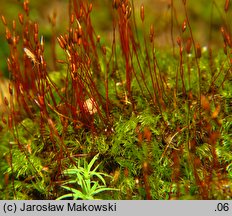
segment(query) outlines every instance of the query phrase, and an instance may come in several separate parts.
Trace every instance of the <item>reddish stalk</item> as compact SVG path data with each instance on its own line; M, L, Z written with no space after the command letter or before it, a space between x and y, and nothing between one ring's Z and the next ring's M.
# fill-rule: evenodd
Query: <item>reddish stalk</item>
M201 70L199 65L199 61L198 60L200 56L199 53L199 47L197 47L197 45L194 39L193 33L192 30L190 23L189 18L187 11L186 1L183 0L185 14L186 22L187 25L190 33L190 35L193 45L195 56L195 60L197 68L198 74L198 88L199 92L198 97L199 104L201 107L201 98L200 100L201 94ZM199 117L201 117L201 112L199 108Z

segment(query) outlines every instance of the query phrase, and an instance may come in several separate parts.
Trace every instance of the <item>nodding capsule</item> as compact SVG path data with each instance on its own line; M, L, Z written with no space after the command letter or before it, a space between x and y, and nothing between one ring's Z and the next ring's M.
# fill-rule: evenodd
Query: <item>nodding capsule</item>
M144 5L142 4L140 8L140 16L143 23L144 21Z
M67 45L65 38L61 35L58 37L57 36L57 40L59 44L62 49L65 49Z
M177 43L180 47L182 43L181 42L181 38L179 36L177 39Z
M182 25L182 32L186 32L185 31L187 27L187 23L186 19L185 19Z
M186 50L187 54L190 54L191 50L192 43L192 39L190 37L187 39L186 46Z
M9 43L10 38L11 40L12 35L9 29L7 27L5 30L5 35L6 39L8 42Z
M92 10L93 4L91 2L88 9L89 14Z
M225 12L228 12L230 3L230 0L226 0L225 2L224 9Z
M101 38L100 35L97 35L97 42L99 43Z
M4 98L4 103L7 107L9 104L8 100L5 96Z
M201 56L201 47L199 43L197 43L196 46L196 58L200 58Z
M24 1L23 5L24 11L25 11L27 16L29 15L29 0L25 0L27 1Z
M150 29L150 42L153 42L154 40L155 33L154 30L154 26L155 25L151 24Z
M4 25L6 26L7 24L5 17L2 15L1 18Z
M38 33L38 23L34 23L34 30L37 35Z
M24 18L23 14L19 13L18 16L20 24L23 24L24 22Z
M12 29L15 30L16 28L16 23L14 19L12 22Z
M70 23L73 24L74 20L74 14L72 13L70 17Z

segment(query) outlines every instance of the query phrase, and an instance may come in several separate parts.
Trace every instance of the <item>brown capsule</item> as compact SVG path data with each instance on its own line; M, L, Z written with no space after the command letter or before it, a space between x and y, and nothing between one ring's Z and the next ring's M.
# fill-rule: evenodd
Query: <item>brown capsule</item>
M143 140L143 134L142 133L138 133L138 141L139 143L138 144L142 145L141 144Z
M15 38L16 38L16 44L18 44L20 37L18 34Z
M224 9L225 12L228 12L230 3L230 0L226 0L225 2Z
M24 22L24 18L23 14L19 13L18 15L19 21L22 25Z
M24 38L27 42L28 41L30 40L29 33L28 25L26 25L23 32Z
M227 36L226 38L226 32L223 26L222 28L221 26L220 30L222 34L225 44L226 42L227 38L226 40Z
M91 2L88 9L89 14L92 10L93 4Z
M58 38L57 36L57 40L59 44L62 49L65 49L67 44L66 43L66 42L63 36L61 34Z
M39 40L38 37L38 33L35 33L34 36L34 42L37 44Z
M25 10L27 17L29 14L29 0L25 0L23 4L24 12Z
M4 25L6 26L7 24L5 17L2 15L1 18Z
M38 101L40 106L43 107L45 106L44 97L42 96L38 96Z
M2 115L2 122L6 125L7 124L7 120L5 118L3 114Z
M83 34L83 33L81 25L78 29L78 38L81 38Z
M12 66L11 62L9 58L7 58L7 67L9 72L12 71Z
M182 25L182 32L186 32L185 31L187 27L187 23L186 19L185 19Z
M183 46L181 44L179 51L180 51L180 55L182 55L183 51Z
M140 16L143 23L144 21L144 5L142 4L140 8Z
M143 164L143 168L144 172L147 172L148 167L148 163L145 161Z
M186 0L182 0L183 4L186 5Z
M129 176L129 171L127 167L124 169L124 174L126 178Z
M82 42L82 39L80 37L78 40L78 45L80 46Z
M217 118L219 113L220 113L220 109L221 109L220 105L217 105L214 112L213 112L211 116L212 116L213 119Z
M150 164L148 164L150 163L146 161L144 162L143 163L143 171L145 175L151 175L153 171L152 172L152 168Z
M38 22L34 23L34 30L37 35L39 31L38 28L38 23L36 23Z
M152 43L154 40L155 33L154 32L154 26L152 23L150 26L150 42Z
M73 24L74 20L75 17L73 13L72 13L70 17L70 24Z
M75 30L73 34L73 41L74 43L78 43L78 30L75 29Z
M56 23L57 13L54 9L52 16L52 22L55 26Z
M221 27L220 31L221 31L224 41L225 45L226 43L231 49L232 47L232 43L230 34L228 34L228 32L223 28L225 27Z
M83 15L83 10L84 9L80 8L79 13L79 17L80 19Z
M73 42L73 29L71 27L69 30L69 41Z
M65 44L66 47L69 40L69 35L67 34L65 34L64 37L60 36L63 38L63 41Z
M8 88L10 95L13 95L13 91L11 83L10 82Z
M192 39L190 37L187 39L186 46L186 50L187 54L190 54L191 50L192 43Z
M15 60L15 56L13 55L12 54L10 59L12 66L14 65L16 61Z
M201 105L204 110L209 111L210 111L210 105L209 101L207 97L203 95L201 95Z
M72 63L71 65L71 69L72 73L75 73L76 71L76 64Z
M9 114L8 119L8 125L9 129L12 129L13 123L13 119L11 114Z
M181 42L181 38L179 36L177 39L177 43L180 47L182 43Z
M12 22L12 29L15 30L16 28L16 23L14 19Z
M90 69L91 64L91 60L92 59L88 58L87 63L87 64Z
M13 46L16 46L18 41L16 36L13 36L12 38L12 42Z
M73 28L69 28L69 35L72 35L73 33Z
M56 62L61 64L65 64L66 62L66 61L58 59L57 58Z
M226 37L226 42L230 48L232 48L232 44L231 37L227 32Z
M196 46L196 58L201 58L201 47L199 43L197 43Z
M5 96L4 98L4 103L7 107L9 104L8 100Z
M220 30L224 38L225 34L225 30L224 27L221 27Z
M51 118L48 118L47 122L48 120L48 125L49 125L51 130L53 130L50 132L55 133L56 136L58 136L58 132L56 128L54 123Z
M5 31L5 36L8 43L11 44L12 44L13 40L12 42L12 36L10 31L7 27Z
M100 35L97 35L97 41L99 44L100 40Z
M150 129L147 127L145 127L144 130L144 138L149 142L150 142L152 137L152 133Z

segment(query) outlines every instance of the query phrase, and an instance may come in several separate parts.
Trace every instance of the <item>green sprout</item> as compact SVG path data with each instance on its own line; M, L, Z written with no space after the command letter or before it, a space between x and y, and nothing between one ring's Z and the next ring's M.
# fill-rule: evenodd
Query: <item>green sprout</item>
M86 160L79 160L78 163L78 168L70 169L66 169L63 173L68 176L70 177L70 179L64 183L61 187L71 192L71 193L66 194L57 198L57 200L59 200L69 198L75 199L91 200L95 199L95 195L96 195L104 191L107 191L116 190L118 189L110 188L106 187L106 182L104 178L104 177L108 177L112 178L110 175L100 172L97 171L98 168L100 164L99 164L92 170L91 170L93 166L99 155L98 153L90 162L89 165ZM71 187L65 185L69 185L71 184L76 185L76 188ZM83 161L83 166L82 168L81 164L82 161Z

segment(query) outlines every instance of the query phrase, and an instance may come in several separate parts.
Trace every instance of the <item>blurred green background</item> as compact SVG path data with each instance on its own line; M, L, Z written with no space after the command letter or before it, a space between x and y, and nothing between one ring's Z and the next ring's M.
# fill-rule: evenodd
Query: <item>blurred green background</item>
M150 25L153 24L155 29L156 40L155 38L157 47L168 47L171 43L171 15L173 11L173 20L174 28L174 40L178 35L182 34L180 30L184 19L184 9L181 0L173 0L174 10L172 11L170 5L172 0L134 0L132 4L135 9L135 16L139 34L141 34L140 5L144 3L145 13L145 29L148 34ZM226 15L224 12L224 0L215 1L211 0L189 0L187 3L187 7L190 18L191 25L194 33L195 40L203 46L208 45L210 39L213 44L222 48L223 42L220 32L220 28L225 22L231 18L231 8ZM39 27L40 35L44 36L46 46L49 46L51 42L52 28L48 18L56 14L56 24L54 30L58 36L66 31L68 27L68 0L52 0L48 1L44 0L30 0L30 18L39 23ZM112 8L112 0L92 0L93 5L92 16L92 21L97 34L100 34L104 42L108 42L110 45L112 28L112 17L115 12ZM0 15L5 15L8 25L12 25L12 20L16 20L17 27L20 27L18 20L18 14L24 10L22 8L23 0L1 0ZM5 26L0 22L0 72L7 76L7 71L6 60L9 53L8 47L5 38ZM49 59L46 59L51 70L53 70L52 65L49 61ZM49 49L47 49L47 56L49 56Z

